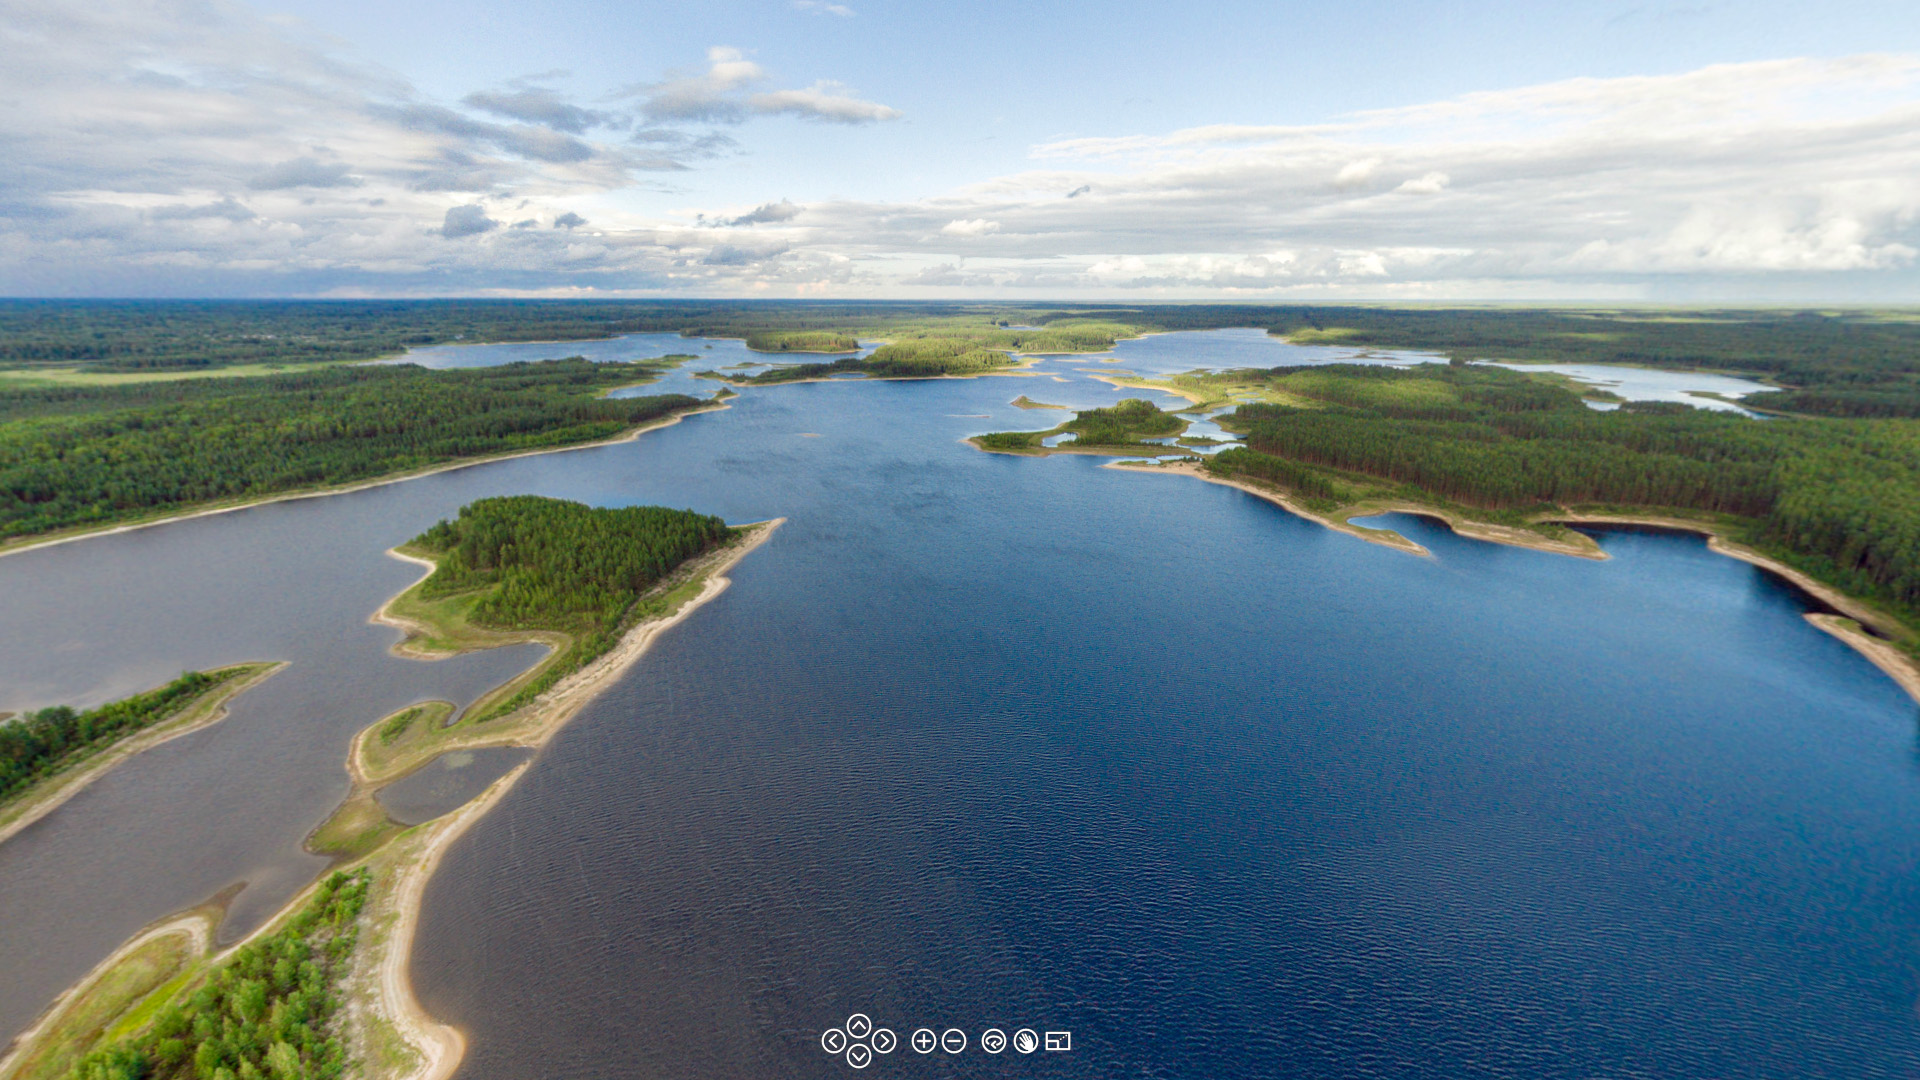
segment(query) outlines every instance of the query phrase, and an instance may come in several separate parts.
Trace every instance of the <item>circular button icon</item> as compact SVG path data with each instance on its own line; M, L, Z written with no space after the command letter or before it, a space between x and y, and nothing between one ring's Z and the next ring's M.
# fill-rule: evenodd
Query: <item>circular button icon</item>
M1015 1049L1024 1054L1029 1054L1038 1049L1039 1039L1036 1033L1030 1029L1021 1029L1015 1033L1014 1040Z
M931 1029L923 1027L914 1031L910 1038L910 1045L916 1052L924 1054L931 1053L936 1047L938 1041L936 1035Z
M852 1068L859 1069L867 1067L872 1062L872 1056L869 1047L863 1043L853 1043L847 1051L847 1062Z
M860 1040L865 1039L872 1029L871 1020L865 1014L855 1013L848 1017L845 1027L847 1035L854 1040Z
M943 1032L941 1038L941 1047L950 1054L957 1054L965 1050L967 1043L967 1035L959 1029L951 1028Z
M1007 1037L1002 1030L994 1028L984 1031L980 1040L981 1048L988 1053L997 1054L1005 1049L1007 1042Z
M839 1028L825 1030L821 1037L821 1047L829 1054L837 1055L845 1051L848 1041L846 1033Z
M871 1042L874 1052L881 1054L891 1053L897 1047L897 1038L891 1030L883 1028L876 1028L872 1034Z

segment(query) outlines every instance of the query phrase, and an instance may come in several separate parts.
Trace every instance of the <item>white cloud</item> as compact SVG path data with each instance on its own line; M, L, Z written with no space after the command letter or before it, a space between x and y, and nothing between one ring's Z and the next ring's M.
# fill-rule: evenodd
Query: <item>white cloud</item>
M1823 288L1812 275L1881 275L1911 297L1920 292L1920 92L1920 57L1874 56L1722 66L1671 76L1608 80L1584 79L1364 114L1317 126L1212 126L1163 134L1063 140L1034 148L1040 168L912 203L816 205L810 218L818 241L884 254L965 252L970 276L989 275L1003 293L1048 259L1047 287L1069 291L1149 290L1168 295L1462 295L1655 295L1677 280L1715 281L1735 295L1767 288ZM1096 184L1100 200L1062 200L1058 192Z
M452 239L485 233L499 227L500 223L487 216L486 209L482 205L472 204L453 207L446 211L440 232L443 236Z
M640 106L719 93L745 118L766 112L749 101L766 74L739 50L715 48L695 78L699 94L670 79L630 105L582 107L551 87L522 81L468 95L458 106L432 101L389 72L344 60L290 20L265 19L227 0L100 0L83 6L49 0L11 0L0 23L0 101L30 104L0 114L0 294L312 294L574 289L711 290L762 278L844 282L825 256L777 253L784 240L713 254L717 241L623 213L604 197L735 148L729 137L673 120L633 125ZM776 225L792 204L775 203L747 215ZM815 102L818 111L849 110L859 102ZM805 112L799 103L778 103L780 112ZM451 242L421 244L423 232Z
M844 85L831 81L821 81L806 89L777 91L753 95L748 102L754 111L764 114L787 114L815 120L853 124L869 123L899 118L903 114L897 109L853 97Z
M856 14L854 10L842 4L827 2L823 0L793 0L792 5L794 9L804 13L818 15L832 15L840 17L852 17Z
M890 107L854 97L846 86L832 81L821 81L808 88L746 93L749 88L768 80L767 72L736 48L717 46L709 50L709 68L704 72L680 76L635 88L644 116L655 122L679 122L738 123L753 114L768 115L784 114L822 121L858 124L898 118L902 113Z
M700 66L587 108L544 84L512 82L450 104L429 99L390 73L346 62L285 28L220 0L11 0L0 34L11 46L0 70L0 101L33 104L0 113L0 293L175 293L640 292L923 295L928 288L1003 294L1271 297L1633 296L1717 280L1735 292L1823 282L1894 282L1885 289L1920 296L1920 57L1880 56L1725 65L1671 76L1572 80L1289 126L1231 125L1061 141L1033 148L1033 168L952 190L879 201L763 198L665 220L638 215L621 193L741 147L709 126L772 115L857 124L899 115L830 81L785 91L745 52L717 46Z
M1450 177L1445 173L1437 171L1430 171L1420 177L1407 180L1398 186L1395 190L1402 193L1417 194L1435 194L1446 188L1450 182Z

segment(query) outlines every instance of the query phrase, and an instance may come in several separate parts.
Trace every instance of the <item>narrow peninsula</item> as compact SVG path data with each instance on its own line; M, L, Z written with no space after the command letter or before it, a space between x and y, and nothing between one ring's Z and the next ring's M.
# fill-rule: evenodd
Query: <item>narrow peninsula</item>
M45 816L119 764L144 751L225 718L230 701L273 675L285 665L272 662L251 662L200 672L189 672L157 689L81 712L65 706L44 708L13 719L0 719L0 844Z

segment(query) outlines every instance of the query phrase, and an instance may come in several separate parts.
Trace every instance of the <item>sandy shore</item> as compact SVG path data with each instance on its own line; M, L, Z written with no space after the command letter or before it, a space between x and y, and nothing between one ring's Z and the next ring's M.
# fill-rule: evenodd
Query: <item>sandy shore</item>
M631 441L648 432L677 424L685 417L729 408L725 399L715 399L706 404L634 428L605 440L473 457L349 484L305 488L257 498L222 502L193 511L164 514L114 525L63 530L0 544L0 557L107 535L123 533L282 502L344 494L394 484L451 471L526 457L604 447Z
M466 1050L463 1033L432 1018L419 1003L412 986L410 964L424 890L449 847L501 800L533 763L531 759L505 774L482 795L451 814L407 831L363 858L336 869L374 868L374 884L363 920L362 954L345 986L343 1014L355 1057L363 1063L362 1075L373 1080L443 1080L453 1074ZM729 588L728 570L770 538L785 518L747 526L748 534L733 544L704 556L688 567L689 577L701 581L700 590L670 615L636 624L609 652L565 678L514 713L433 744L433 755L474 745L544 746L567 722L640 659L660 636ZM189 933L194 952L212 963L281 926L310 901L318 882L304 889L250 935L215 953L212 942L220 911L210 905L169 917L136 935L51 1003L32 1027L15 1039L0 1068L3 1077L92 985L141 946L166 933ZM358 747L378 722L355 739L346 764L355 786L347 801L367 795L411 768L374 779L360 765ZM235 685L228 698L280 669L278 665ZM388 1038L383 1053L374 1053L368 1043L376 1030ZM165 733L168 739L215 720L214 716ZM453 653L430 653L421 658L441 658Z
M20 800L0 810L0 844L62 806L96 780L130 758L179 737L226 719L230 702L285 668L285 662L266 663L261 670L210 691L207 697L189 707L183 714L129 737L105 749L76 768L49 777Z
M1424 557L1432 555L1430 551L1420 544L1389 530L1374 530L1352 525L1345 521L1317 513L1308 509L1277 490L1210 474L1201 465L1188 461L1159 464L1116 460L1102 467L1138 472L1182 475L1234 488L1279 506L1293 514L1333 530L1373 543Z
M390 1075L396 1080L442 1080L452 1074L464 1054L465 1036L428 1015L414 994L409 967L424 889L447 849L510 790L532 764L530 760L501 777L481 798L400 842L407 850L392 861L388 891L393 922L373 961L377 974L355 1005L393 1028L417 1058L411 1070ZM589 702L620 677L667 631L724 592L731 583L726 573L743 558L768 540L785 518L755 525L750 536L710 557L711 562L695 571L705 576L701 591L669 616L634 625L614 649L555 685L514 715L488 722L471 744L502 745L487 728L512 722L517 734L505 744L541 747ZM358 784L365 778L356 752L350 755L349 769ZM435 746L439 753L469 744L456 738Z

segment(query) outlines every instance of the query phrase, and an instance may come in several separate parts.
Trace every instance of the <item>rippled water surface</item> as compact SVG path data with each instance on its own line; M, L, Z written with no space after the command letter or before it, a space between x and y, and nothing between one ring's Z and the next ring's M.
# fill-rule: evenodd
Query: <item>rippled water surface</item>
M1920 759L1914 704L1863 659L1804 621L1799 597L1690 537L1608 532L1609 562L1590 562L1460 540L1415 518L1391 521L1435 552L1426 560L1329 532L1224 486L1102 469L1098 457L1019 458L978 453L959 440L980 431L1051 426L1061 414L1013 409L1015 395L1082 408L1122 396L1068 356L1025 378L803 384L762 390L629 443L497 463L335 498L291 503L0 559L0 604L37 603L38 632L0 628L0 686L38 679L21 697L112 696L186 666L273 653L296 663L218 726L134 763L0 852L0 901L26 928L0 927L0 967L91 963L138 924L244 876L311 873L287 852L345 790L339 762L352 731L423 695L471 696L528 656L420 664L391 659L364 615L418 572L379 553L476 496L531 491L601 503L660 503L788 524L733 572L734 587L675 630L544 750L517 788L452 850L428 892L416 977L428 1008L470 1034L465 1078L850 1075L819 1034L857 1010L902 1034L922 1025L974 1033L963 1055L888 1054L869 1074L1242 1077L1909 1077L1920 1065ZM1072 1031L1072 1052L983 1055L977 1033L988 1027ZM1169 369L1216 366L1201 337ZM31 935L86 925L60 953ZM316 793L277 799L264 793L302 776ZM75 849L101 870L69 888Z

